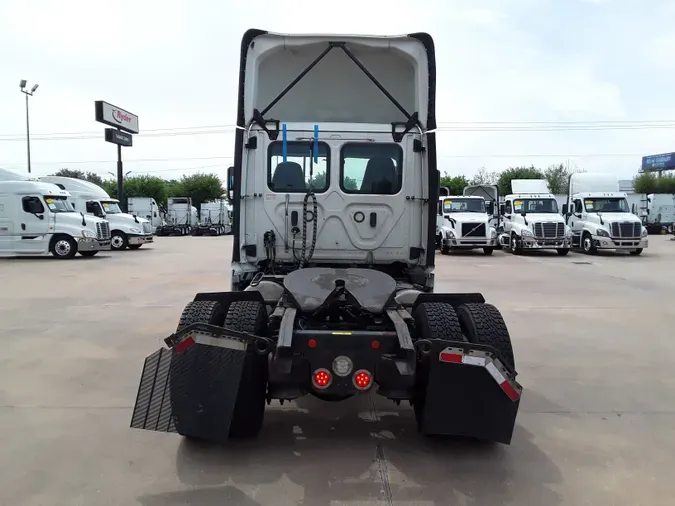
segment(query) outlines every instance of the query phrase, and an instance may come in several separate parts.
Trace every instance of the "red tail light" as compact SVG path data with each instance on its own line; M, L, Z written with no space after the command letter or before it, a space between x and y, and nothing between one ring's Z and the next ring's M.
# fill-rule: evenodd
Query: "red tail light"
M326 369L322 368L315 370L312 377L312 381L315 388L320 389L325 389L329 387L332 382L332 377L331 373Z
M353 377L353 383L356 388L360 390L367 390L371 386L372 382L372 376L370 372L363 369L356 372Z

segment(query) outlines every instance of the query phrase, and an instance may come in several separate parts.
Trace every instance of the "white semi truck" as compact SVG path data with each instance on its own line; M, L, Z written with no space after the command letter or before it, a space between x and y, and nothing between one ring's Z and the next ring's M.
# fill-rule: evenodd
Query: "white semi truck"
M210 235L214 236L226 234L230 234L232 229L231 224L231 207L227 201L226 195L219 199L203 203L200 209L200 220L198 226L192 230L192 234L197 236L204 235Z
M563 206L563 213L566 221L571 230L573 247L582 249L586 254L593 254L602 249L627 250L633 255L640 255L644 248L648 248L648 233L639 217L632 213L625 192L619 191L619 181L613 174L577 173L570 176L567 204Z
M526 250L538 250L555 249L559 255L568 255L571 245L572 233L559 210L555 196L551 194L546 180L533 179L527 180L515 180L511 180L512 194L506 195L503 210L503 232L499 235L500 244L504 247L508 247L513 254L521 254Z
M57 176L46 176L39 179L44 182L50 182L69 192L72 196L71 201L76 211L103 218L110 222L111 234L111 250L139 249L143 244L153 243L153 235L152 226L148 220L127 214L122 212L117 199L110 198L106 191L96 184L80 179Z
M147 219L151 223L153 232L160 226L166 223L163 216L164 214L154 198L150 197L131 197L127 199L127 210L129 214Z
M189 197L170 197L167 202L166 224L157 227L156 232L158 236L175 236L190 235L193 227L197 226L199 221L197 208L192 205L192 199Z
M91 257L103 250L111 250L111 238L109 224L106 220L75 212L69 200L71 194L53 184L30 180L0 181L0 256L53 256L60 259L70 259L78 253L82 256Z
M491 226L492 215L487 213L485 198L478 196L443 196L439 198L437 224L437 232L440 236L439 243L441 253L447 255L452 250L482 248L485 255L491 255L497 245L497 232L495 227Z

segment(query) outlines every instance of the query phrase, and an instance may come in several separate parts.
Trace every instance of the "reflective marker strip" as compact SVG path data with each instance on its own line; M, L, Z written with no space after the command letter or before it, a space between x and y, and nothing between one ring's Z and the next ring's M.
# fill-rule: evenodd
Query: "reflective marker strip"
M199 344L235 350L242 351L246 351L247 347L247 343L239 340L225 337L214 337L209 335L197 333L193 333L180 342L175 346L175 350L180 353L190 348L195 344Z
M490 374L495 380L510 399L514 401L519 399L520 395L510 384L507 380L496 367L493 362L489 362L485 367Z
M521 395L520 390L514 387L511 383L501 372L493 360L489 355L485 356L481 356L477 354L486 355L482 352L476 352L470 355L465 355L461 349L448 347L439 354L439 361L447 363L462 363L460 364L484 367L508 397L513 401L517 401Z

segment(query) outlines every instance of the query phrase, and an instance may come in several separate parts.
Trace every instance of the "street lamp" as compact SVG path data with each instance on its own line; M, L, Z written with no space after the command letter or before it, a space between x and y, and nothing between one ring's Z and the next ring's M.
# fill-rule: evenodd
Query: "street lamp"
M27 81L23 79L20 82L20 86L21 92L25 94L26 100L26 117L27 139L27 157L28 173L31 173L30 143L29 115L29 110L28 97L33 95L37 89L39 85L35 84L29 92L26 88Z

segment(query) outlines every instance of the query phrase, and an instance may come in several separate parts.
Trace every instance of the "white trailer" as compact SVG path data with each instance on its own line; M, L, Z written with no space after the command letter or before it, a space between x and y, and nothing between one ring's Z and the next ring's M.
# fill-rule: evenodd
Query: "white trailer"
M105 220L75 212L69 200L70 194L55 185L26 179L15 181L0 181L0 256L52 256L62 259L73 258L78 252L81 256L90 257L103 250L111 250L111 240L109 223Z
M112 250L138 249L144 244L152 243L154 241L152 227L148 220L122 212L117 199L112 199L103 188L93 183L80 179L57 176L40 177L41 181L52 183L67 191L72 195L70 199L76 211L103 218L110 222L111 232L111 246Z
M563 210L566 221L573 234L572 245L576 248L580 248L587 254L594 254L600 249L628 250L632 255L640 255L644 248L648 247L648 233L639 217L632 213L626 198L626 193L620 191L618 179L613 174L585 173L577 173L570 176L568 201Z

